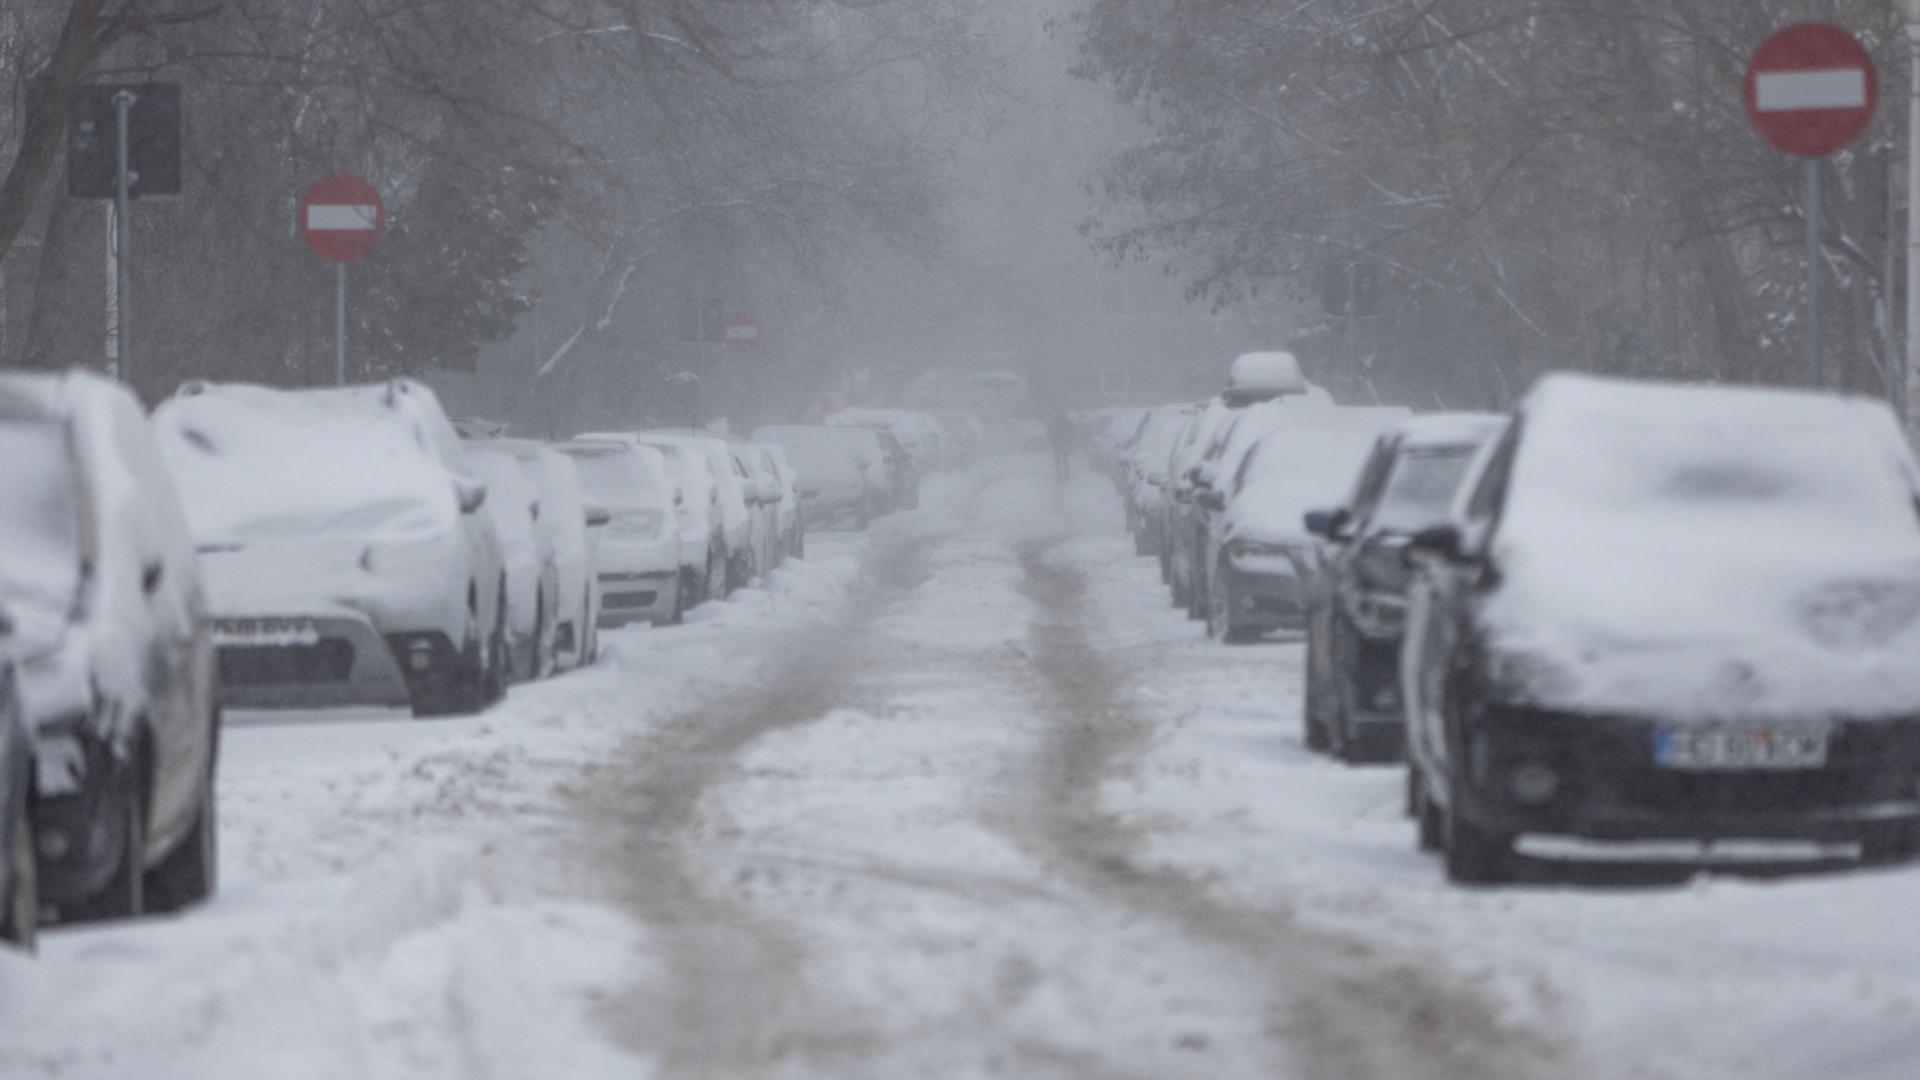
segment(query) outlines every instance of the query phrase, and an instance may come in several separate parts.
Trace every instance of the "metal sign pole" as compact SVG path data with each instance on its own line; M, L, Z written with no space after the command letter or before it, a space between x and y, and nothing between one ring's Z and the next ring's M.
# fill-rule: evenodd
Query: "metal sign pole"
M344 387L346 383L346 264L340 261L336 266L336 385Z
M1821 351L1819 268L1821 233L1821 158L1811 156L1806 163L1807 232L1806 329L1808 377L1810 386L1815 390L1824 388L1825 381Z
M116 289L118 357L116 376L125 382L131 379L133 369L130 288L130 245L129 114L136 98L130 91L122 90L113 96L116 115L117 167L115 202Z

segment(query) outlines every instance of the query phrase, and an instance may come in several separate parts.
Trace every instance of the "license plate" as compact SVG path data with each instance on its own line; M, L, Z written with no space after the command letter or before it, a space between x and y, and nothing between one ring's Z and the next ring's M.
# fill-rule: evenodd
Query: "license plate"
M1665 727L1656 732L1655 759L1659 766L1672 769L1707 771L1816 769L1827 763L1829 739L1827 730L1810 726L1716 726L1708 727Z
M320 634L316 622L310 618L288 617L219 619L214 621L212 631L213 643L217 646L299 646L319 644Z

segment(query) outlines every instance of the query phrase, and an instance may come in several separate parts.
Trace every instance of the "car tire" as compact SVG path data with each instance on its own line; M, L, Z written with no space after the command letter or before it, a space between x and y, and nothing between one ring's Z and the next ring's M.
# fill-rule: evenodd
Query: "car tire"
M1417 805L1416 809L1418 846L1421 851L1432 852L1440 850L1445 842L1444 812L1425 792L1416 767L1409 767L1410 784L1414 789Z
M1190 602L1188 594L1188 587L1179 574L1173 573L1169 582L1172 607L1185 610L1190 608Z
M722 552L710 548L707 561L705 597L707 601L719 601L727 599L731 592L729 561Z
M1320 680L1315 674L1316 667L1312 653L1313 645L1309 638L1302 711L1303 721L1303 742L1308 751L1325 752L1327 748L1327 738L1324 723L1323 689Z
M143 852L146 830L146 798L140 781L141 769L137 766L118 777L121 787L119 813L120 861L109 881L99 890L74 907L73 914L77 921L101 921L133 918L145 913Z
M1254 634L1234 622L1235 597L1232 592L1231 579L1224 573L1217 570L1211 577L1206 614L1207 631L1209 636L1225 644L1243 644L1253 640Z
M9 852L8 894L0 908L0 938L26 951L34 951L40 919L37 874L37 860L29 813L30 799L23 788L16 818L15 833Z
M1157 553L1161 581L1163 585L1170 585L1173 581L1170 556L1167 543L1163 540L1160 544Z
M1448 880L1456 884L1479 885L1499 884L1511 880L1513 855L1511 838L1484 830L1466 819L1458 812L1457 796L1444 811L1439 813L1444 851L1445 869Z
M482 686L481 708L502 700L506 695L508 685L511 680L511 649L506 630L508 619L507 599L503 582L497 605L497 617L491 638Z
M211 769L193 826L188 834L160 864L147 874L145 885L147 911L170 914L210 897L217 887L218 857L217 832L217 803Z

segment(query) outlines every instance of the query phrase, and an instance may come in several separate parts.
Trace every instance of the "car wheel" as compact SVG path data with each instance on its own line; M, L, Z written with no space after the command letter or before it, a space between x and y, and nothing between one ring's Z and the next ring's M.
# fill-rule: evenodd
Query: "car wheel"
M1162 584L1171 584L1173 580L1170 555L1167 549L1168 545L1163 540L1158 549L1158 561Z
M1420 850L1429 852L1438 851L1443 846L1445 829L1443 812L1426 793L1417 769L1409 767L1410 784L1417 800L1418 844Z
M1510 838L1483 830L1459 814L1457 796L1444 811L1438 814L1443 832L1445 868L1448 879L1457 884L1496 884L1510 880L1512 873L1512 843Z
M707 600L713 601L725 600L731 593L729 577L729 560L719 551L710 549L707 562L706 590L705 595Z
M109 881L97 892L77 906L76 915L82 921L125 919L141 915L145 910L143 850L146 833L146 808L138 766L119 775L118 840L120 847L120 862Z
M482 688L482 707L503 699L506 694L511 672L511 648L506 631L508 616L507 602L503 585L497 608L497 618L491 637Z
M8 894L0 911L0 938L28 951L35 949L40 918L37 877L37 861L31 824L28 814L30 802L23 789L9 856Z
M217 806L214 781L210 770L202 800L192 829L173 851L147 877L145 887L148 911L164 913L173 912L211 896L217 887Z
M1327 748L1327 738L1324 723L1323 691L1320 679L1316 676L1310 640L1306 669L1303 708L1303 741L1307 749L1317 752L1324 752Z

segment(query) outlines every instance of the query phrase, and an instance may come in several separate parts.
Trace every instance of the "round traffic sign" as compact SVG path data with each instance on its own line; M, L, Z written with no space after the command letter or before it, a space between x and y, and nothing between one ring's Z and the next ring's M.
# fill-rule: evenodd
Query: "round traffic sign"
M736 315L727 322L725 329L725 338L728 345L737 349L750 349L756 347L760 340L760 328L753 318L743 315Z
M1746 104L1752 121L1764 137L1781 150L1801 157L1821 157L1840 149L1857 137L1869 122L1877 97L1876 73L1869 52L1847 31L1831 24L1803 23L1781 29L1761 44L1748 65L1745 82Z
M364 180L351 174L337 174L315 181L299 204L298 221L303 235L311 247L324 258L337 262L350 261L368 253L377 245L384 223L384 207L376 189Z

